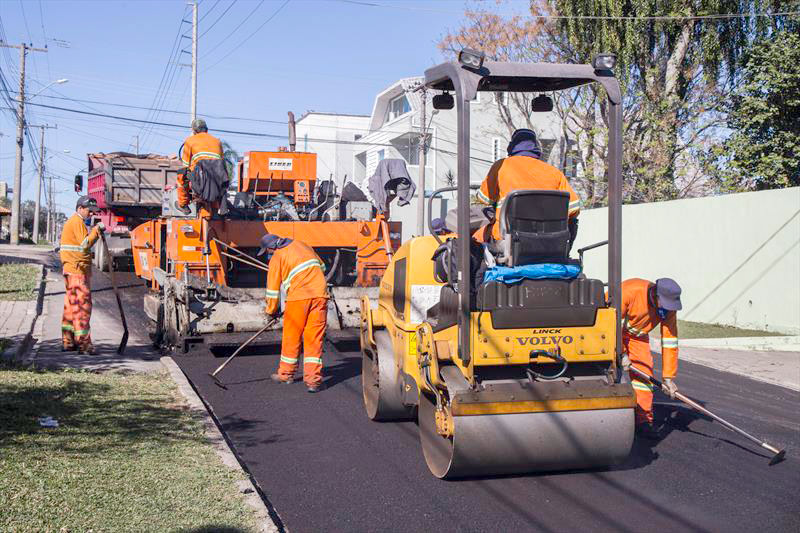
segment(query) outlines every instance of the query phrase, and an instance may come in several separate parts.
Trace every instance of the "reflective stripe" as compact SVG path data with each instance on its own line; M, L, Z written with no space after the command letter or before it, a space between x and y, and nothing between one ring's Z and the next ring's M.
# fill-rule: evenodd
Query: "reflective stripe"
M298 265L291 270L288 275L286 279L282 284L283 288L288 291L292 279L299 273L307 269L315 267L315 266L320 268L324 271L324 266L320 260L314 259L310 259Z
M298 360L297 358L291 358L283 356L281 356L279 361L289 364L297 364Z
M80 246L74 245L61 245L60 249L64 251L68 251L85 252L86 248Z
M633 327L627 324L626 328L629 332L635 336L642 336L647 334L647 333L643 331Z
M202 157L203 158L217 159L221 159L221 157L218 153L210 152L199 152L197 153L192 155L191 161L193 162L197 159Z
M62 325L61 329L63 330L61 331L70 331L74 332L74 327L71 325Z
M479 188L476 194L477 199L482 203L488 204L492 204L492 201L486 195L485 196Z
M88 329L86 330L75 330L74 332L76 336L88 335L89 334L89 330Z
M569 213L572 213L580 210L582 206L583 205L581 200L579 199L577 200L569 203Z
M89 246L89 236L87 235L80 244L81 247L85 249L87 249Z
M632 383L633 389L651 392L655 391L654 390L654 386L652 385L637 381L633 380Z
M184 159L182 153L181 156L181 162L185 164L185 165L189 165L189 161L187 161Z
M678 339L676 338L671 338L663 337L661 343L663 348L677 348L678 346Z
M273 290L267 289L266 291L266 295L267 299L278 298L280 294L281 293L277 290Z
M322 360L321 358L313 357L305 357L304 355L304 364L322 364Z

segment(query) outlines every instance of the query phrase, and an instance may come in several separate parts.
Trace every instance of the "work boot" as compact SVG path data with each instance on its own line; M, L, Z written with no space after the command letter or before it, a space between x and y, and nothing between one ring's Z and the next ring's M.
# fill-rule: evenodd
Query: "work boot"
M651 422L647 422L643 423L640 423L636 425L635 433L637 437L653 441L659 440L660 436L658 431Z
M173 205L176 210L180 213L184 215L188 215L191 214L191 210L187 207L183 207L179 205L179 204L176 200Z
M92 343L88 342L90 343L85 343L79 346L77 350L77 354L82 355L82 354L89 355L97 355L97 352Z
M318 384L320 385L307 385L307 392L310 393L316 393L320 392L324 388L322 384Z
M76 351L76 346L73 344L69 344L71 345L62 345L61 351L63 352L67 352Z
M272 373L270 377L274 382L285 384L290 384L296 381L292 378L287 380L280 377L280 375L276 373Z

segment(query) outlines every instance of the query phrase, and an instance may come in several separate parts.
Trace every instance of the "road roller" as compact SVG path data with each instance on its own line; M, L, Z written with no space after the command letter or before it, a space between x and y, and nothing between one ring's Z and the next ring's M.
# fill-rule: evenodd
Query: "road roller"
M620 314L621 290L621 98L619 85L613 74L613 55L599 55L590 65L505 63L485 61L481 53L465 50L454 60L425 71L425 85L434 92L433 107L443 110L456 109L458 134L458 169L456 186L435 191L428 200L428 222L435 196L454 191L457 204L445 221L451 234L419 236L404 243L392 257L380 283L378 302L361 299L362 388L367 417L382 422L417 419L423 456L432 474L440 479L607 467L626 459L633 443L635 397L622 351ZM500 225L501 239L487 245L457 236L472 236L488 216L470 205L470 103L479 91L548 92L572 88L593 82L604 87L607 97L609 126L608 163L609 239L579 250L579 258L570 259L569 194L557 191L529 190L512 191L489 217ZM606 245L608 256L608 283L583 273L583 252ZM552 110L552 101L540 94L532 103L532 111Z

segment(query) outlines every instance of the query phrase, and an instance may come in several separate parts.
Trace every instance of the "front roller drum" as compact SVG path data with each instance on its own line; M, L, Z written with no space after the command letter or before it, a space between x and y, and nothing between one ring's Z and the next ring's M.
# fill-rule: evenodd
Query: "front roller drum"
M414 409L406 406L402 400L402 386L398 380L398 371L395 363L393 347L389 333L385 330L378 330L373 332L377 349L371 351L362 346L362 384L364 403L367 414L371 420L380 421L402 420L412 418Z
M452 436L444 437L437 432L435 400L422 393L419 406L419 425L421 445L429 469L437 478L452 478L605 467L620 462L628 456L633 442L634 416L632 408L595 410L454 416Z

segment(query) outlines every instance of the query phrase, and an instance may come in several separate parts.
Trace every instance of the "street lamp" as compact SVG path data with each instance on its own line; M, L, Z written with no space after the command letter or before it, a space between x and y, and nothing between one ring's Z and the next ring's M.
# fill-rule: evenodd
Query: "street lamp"
M69 80L65 78L64 78L52 81L46 85L40 90L32 96L27 98L28 102L29 101L37 96L52 86L58 84L63 84L68 82Z

